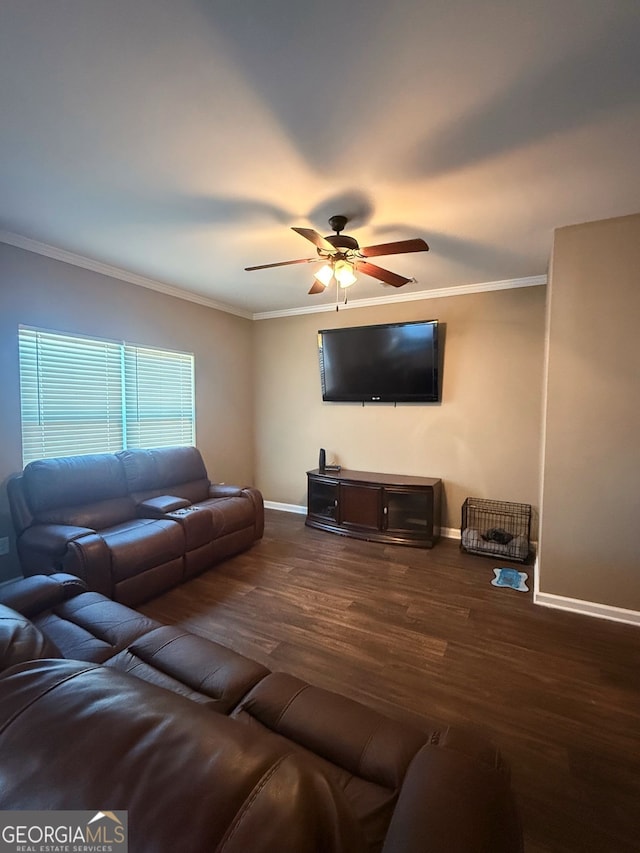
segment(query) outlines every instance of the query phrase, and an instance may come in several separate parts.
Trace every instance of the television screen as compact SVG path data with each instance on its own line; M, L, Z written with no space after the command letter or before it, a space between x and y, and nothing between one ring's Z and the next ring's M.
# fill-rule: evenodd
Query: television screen
M439 402L438 339L438 321L417 321L412 322L322 330L318 332L318 341L323 400L341 402Z

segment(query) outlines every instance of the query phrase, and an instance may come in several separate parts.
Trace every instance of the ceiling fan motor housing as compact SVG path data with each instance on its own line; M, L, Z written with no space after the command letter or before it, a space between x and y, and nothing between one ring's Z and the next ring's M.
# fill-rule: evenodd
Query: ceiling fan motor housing
M325 240L341 253L348 251L359 251L359 245L356 239L340 233L345 227L348 220L347 216L339 215L335 215L329 218L329 226L333 228L336 234L326 236ZM326 256L326 252L318 248L318 253L322 256Z
M335 232L339 232L343 231L348 221L347 217L343 215L335 215L330 217L328 221L330 226Z
M353 250L357 251L359 249L359 245L355 238L345 235L336 234L327 236L325 239L334 246L335 249L342 250ZM319 248L318 252L323 252Z

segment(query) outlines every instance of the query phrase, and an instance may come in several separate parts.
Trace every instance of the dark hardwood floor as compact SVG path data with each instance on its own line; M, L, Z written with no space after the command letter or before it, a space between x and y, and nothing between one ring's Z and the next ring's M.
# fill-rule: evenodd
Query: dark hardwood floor
M523 821L527 853L638 853L640 849L640 628L535 606L531 595L491 586L494 566L510 564L461 553L456 542L442 539L432 551L364 542L304 527L304 516L268 511L265 537L257 546L140 608L147 614L167 623L178 623L264 663L359 700L395 718L420 725L426 722L471 726L484 732L499 746L511 766L513 783Z

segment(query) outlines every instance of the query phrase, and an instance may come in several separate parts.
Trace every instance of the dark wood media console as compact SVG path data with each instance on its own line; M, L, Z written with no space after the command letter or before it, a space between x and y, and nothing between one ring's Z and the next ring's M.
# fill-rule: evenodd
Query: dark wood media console
M356 538L426 548L432 548L440 535L440 514L442 485L440 479L402 475L392 475L341 469L337 471L315 469L307 472L308 486L308 509L305 525Z

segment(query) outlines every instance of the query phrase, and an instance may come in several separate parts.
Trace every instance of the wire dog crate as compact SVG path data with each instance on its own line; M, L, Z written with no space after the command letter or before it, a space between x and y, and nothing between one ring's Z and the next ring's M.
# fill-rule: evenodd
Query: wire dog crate
M532 509L531 505L468 497L464 502L462 508L461 541L461 549L466 552L488 556L499 556L518 562L525 562L530 555L530 537Z

